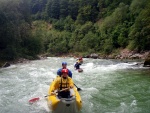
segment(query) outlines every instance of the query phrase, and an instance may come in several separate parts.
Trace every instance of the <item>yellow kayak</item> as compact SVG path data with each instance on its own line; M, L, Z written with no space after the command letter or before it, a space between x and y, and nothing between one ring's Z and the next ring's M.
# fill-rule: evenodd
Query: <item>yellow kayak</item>
M82 102L79 92L78 92L76 87L75 87L71 90L70 88L70 92L71 92L73 96L72 96L68 98L58 98L58 96L57 95L51 95L51 93L54 86L54 81L53 81L50 86L48 93L48 95L50 95L52 96L48 96L47 101L49 107L52 111L54 113L77 113L81 110L82 106Z

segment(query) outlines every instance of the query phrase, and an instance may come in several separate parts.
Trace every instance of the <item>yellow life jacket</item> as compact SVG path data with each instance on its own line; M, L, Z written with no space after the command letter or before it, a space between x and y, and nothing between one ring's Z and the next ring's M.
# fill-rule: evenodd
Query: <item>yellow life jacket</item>
M81 65L83 62L83 60L77 60L76 62L80 63Z
M57 77L54 83L54 89L52 90L61 90L67 88L75 86L74 85L72 79L69 77L68 76L65 80L63 77Z
M64 79L62 76L61 79L59 83L59 90L61 90L69 87L68 78Z

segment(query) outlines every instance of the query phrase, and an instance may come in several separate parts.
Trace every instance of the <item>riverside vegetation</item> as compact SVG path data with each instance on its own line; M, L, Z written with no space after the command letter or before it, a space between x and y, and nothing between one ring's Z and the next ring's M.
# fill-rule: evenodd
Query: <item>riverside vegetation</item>
M63 54L71 54L86 56L93 53L100 54L104 56L112 55L117 56L121 50L127 49L131 51L135 51L138 53L144 52L150 50L150 10L150 0L85 0L0 0L0 61L2 65L6 61L13 61L19 58L36 59L38 54L47 54L50 56L59 56Z

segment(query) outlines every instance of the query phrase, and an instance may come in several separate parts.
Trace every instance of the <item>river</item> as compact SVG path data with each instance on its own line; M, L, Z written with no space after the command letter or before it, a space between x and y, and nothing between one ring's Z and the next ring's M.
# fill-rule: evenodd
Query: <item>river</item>
M81 73L78 73L73 66L75 62L75 58L67 58L49 57L44 60L39 60L28 62L30 63L12 65L7 68L1 68L0 71L0 113L52 113L47 106L46 98L45 100L44 96L48 93L49 86L52 81L56 76L56 72L61 66L61 61L66 61L68 64L68 68L72 71L73 75L73 79L75 83L78 87L82 89L80 93L82 99L83 105L82 109L80 113L150 113L150 69L143 67L140 65L136 65L137 61L133 61L126 63L115 60L93 59L88 59L84 58L84 63L80 66L85 70ZM29 104L28 101L29 100L36 97L40 97L40 100L33 104Z

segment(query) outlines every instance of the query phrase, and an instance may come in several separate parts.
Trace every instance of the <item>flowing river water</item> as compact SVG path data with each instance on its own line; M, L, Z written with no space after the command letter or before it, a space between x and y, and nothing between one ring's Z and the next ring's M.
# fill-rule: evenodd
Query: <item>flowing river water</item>
M73 66L76 60L73 58L66 58L48 57L47 59L43 60L32 61L28 63L22 64L11 65L10 67L0 69L0 113L51 113L47 105L47 101L44 97L48 92L49 86L52 81L56 76L56 72L61 66L61 61L66 61L68 64L68 68L72 71L73 75L73 79L75 83L78 87L82 89L80 93L82 99L83 105L82 109L80 113L150 113L150 68L145 68L140 65L136 65L137 62L131 62L125 63L115 60L93 59L88 59L84 58L84 63L80 66L85 70L81 73L78 73ZM36 97L40 97L40 100L33 104L29 104L28 101L29 100Z

